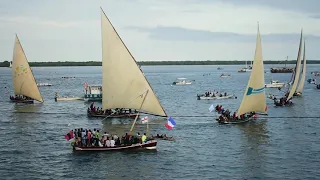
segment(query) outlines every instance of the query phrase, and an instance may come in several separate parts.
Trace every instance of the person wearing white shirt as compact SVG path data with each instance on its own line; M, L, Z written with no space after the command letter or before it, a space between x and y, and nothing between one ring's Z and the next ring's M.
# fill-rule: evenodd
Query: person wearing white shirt
M109 138L107 138L106 143L106 147L110 147L110 142Z
M113 137L112 137L110 141L110 146L113 147L115 146L115 141Z

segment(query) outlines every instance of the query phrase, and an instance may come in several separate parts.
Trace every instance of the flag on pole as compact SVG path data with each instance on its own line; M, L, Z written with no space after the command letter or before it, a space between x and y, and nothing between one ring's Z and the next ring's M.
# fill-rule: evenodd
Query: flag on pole
M213 104L209 107L209 111L212 112L214 109L214 105Z
M68 141L73 138L74 138L73 134L74 134L72 130L64 136L67 141Z
M171 118L173 117L169 117L169 118L166 124L165 125L166 128L170 130L174 129L173 128L176 124L176 122Z
M148 116L143 117L145 118L141 118L142 125L143 124L144 124L148 122Z

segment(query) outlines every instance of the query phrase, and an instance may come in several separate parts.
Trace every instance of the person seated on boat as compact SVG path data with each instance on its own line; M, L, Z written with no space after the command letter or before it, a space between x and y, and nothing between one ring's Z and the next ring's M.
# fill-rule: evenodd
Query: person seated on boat
M93 110L94 104L94 102L92 102L90 106L90 109Z
M110 147L115 147L115 141L113 137L111 137L110 143Z
M110 147L110 141L108 136L104 142L104 146L106 147Z
M233 120L236 120L237 119L236 112L234 112L233 115Z

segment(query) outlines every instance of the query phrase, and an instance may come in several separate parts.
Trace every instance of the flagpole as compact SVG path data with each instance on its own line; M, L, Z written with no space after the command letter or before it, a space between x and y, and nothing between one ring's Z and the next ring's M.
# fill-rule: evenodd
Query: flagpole
M134 121L131 127L130 132L131 133L135 125L137 118L139 117L140 111L143 105L149 90L149 88L146 92L146 93L140 107L137 115L136 116Z
M149 126L148 121L150 120L147 120L147 134L146 134L148 138L150 134L149 131Z

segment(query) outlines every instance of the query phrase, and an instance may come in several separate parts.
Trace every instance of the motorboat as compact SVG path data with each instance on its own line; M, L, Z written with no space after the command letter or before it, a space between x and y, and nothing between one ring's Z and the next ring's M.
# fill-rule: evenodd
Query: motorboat
M282 88L285 84L286 83L282 83L277 80L273 80L269 83L271 84L265 84L265 87L268 88Z
M192 83L192 81L189 81L185 78L177 78L173 83L172 85L191 85Z

